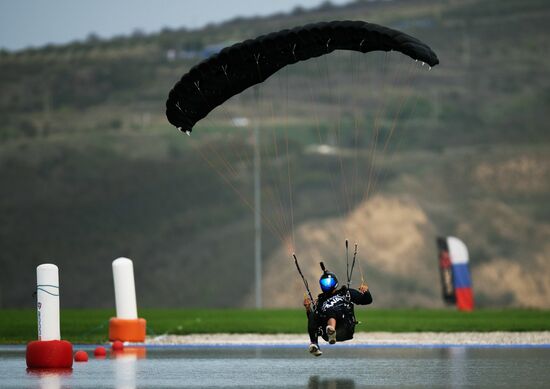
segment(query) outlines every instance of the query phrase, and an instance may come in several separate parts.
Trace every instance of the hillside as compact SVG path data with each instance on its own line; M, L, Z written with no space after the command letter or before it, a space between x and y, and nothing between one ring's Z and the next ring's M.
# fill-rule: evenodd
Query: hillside
M380 306L441 306L434 239L436 235L457 235L469 245L476 298L481 306L550 307L550 206L550 132L547 127L550 102L548 2L533 0L410 1L360 1L341 7L325 6L264 18L239 19L197 30L164 30L156 34L87 41L10 53L0 52L0 216L0 307L32 307L36 265L48 260L60 265L63 307L109 307L114 306L110 262L119 255L134 258L139 305L151 307L250 307L253 282L253 216L245 202L252 198L251 165L252 154L247 128L233 128L232 117L249 117L261 123L263 135L264 213L274 226L264 225L264 295L267 306L299 306L303 290L278 233L295 235L295 247L313 284L319 258L342 270L344 237L359 243L362 267ZM165 121L164 106L169 89L196 62L204 48L314 21L360 19L400 29L430 44L442 63L429 71L419 66L412 81L407 80L408 62L383 55L364 56L339 53L290 67L261 86L259 105L249 91L233 99L198 125L191 139L181 135ZM289 225L287 197L276 193L286 190L286 168L292 165L292 229ZM360 162L362 183L342 193L354 170ZM310 152L319 142L334 146L335 154ZM231 175L219 171L222 162L229 160ZM369 123L382 122L379 139ZM366 181L376 183L367 197L363 192ZM223 156L212 169L208 162L211 156ZM387 153L380 153L389 134L391 139ZM334 174L345 160L346 174ZM396 134L390 130L398 116ZM365 179L374 170L375 181ZM231 184L246 200L233 193Z

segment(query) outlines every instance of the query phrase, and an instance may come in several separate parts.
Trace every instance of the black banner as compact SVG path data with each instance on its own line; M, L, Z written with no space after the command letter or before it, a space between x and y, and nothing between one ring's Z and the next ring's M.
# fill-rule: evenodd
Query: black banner
M453 272L452 265L447 245L447 241L445 237L438 237L436 240L438 251L438 257L443 299L448 304L454 304L456 300L453 281Z

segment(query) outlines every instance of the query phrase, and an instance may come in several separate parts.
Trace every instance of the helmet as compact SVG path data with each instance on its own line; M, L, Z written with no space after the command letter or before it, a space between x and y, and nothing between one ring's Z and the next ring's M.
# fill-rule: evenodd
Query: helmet
M324 271L319 281L320 285L321 288L324 293L330 292L337 288L338 284L338 280L335 273L328 271Z

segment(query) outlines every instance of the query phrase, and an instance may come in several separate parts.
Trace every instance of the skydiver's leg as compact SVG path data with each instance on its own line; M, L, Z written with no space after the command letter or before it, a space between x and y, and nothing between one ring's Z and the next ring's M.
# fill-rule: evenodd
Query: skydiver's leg
M308 348L309 352L315 356L319 356L323 354L318 345L318 333L317 331L318 327L318 323L315 316L315 313L309 311L307 312L308 320L308 332L310 339L310 344Z
M326 335L327 333L329 343L332 344L336 343L336 319L334 318L329 318L327 322L326 331Z
M318 342L318 332L317 334L318 325L314 312L309 312L307 313L308 319L308 333L310 338L310 342L313 343L317 344Z

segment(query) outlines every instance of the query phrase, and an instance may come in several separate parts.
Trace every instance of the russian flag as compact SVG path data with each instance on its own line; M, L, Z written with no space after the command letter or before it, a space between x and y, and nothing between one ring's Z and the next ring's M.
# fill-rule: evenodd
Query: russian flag
M469 266L469 255L466 245L459 239L455 237L447 237L447 244L453 271L453 282L457 308L464 311L471 311L474 307L474 301Z

